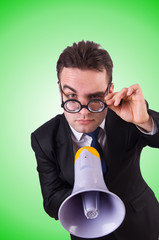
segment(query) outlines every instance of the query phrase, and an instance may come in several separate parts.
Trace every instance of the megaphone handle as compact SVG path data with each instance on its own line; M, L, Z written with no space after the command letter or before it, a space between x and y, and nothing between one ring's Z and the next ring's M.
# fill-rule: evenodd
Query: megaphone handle
M97 191L90 191L82 193L82 201L84 213L87 219L93 219L97 217L99 213L99 192Z

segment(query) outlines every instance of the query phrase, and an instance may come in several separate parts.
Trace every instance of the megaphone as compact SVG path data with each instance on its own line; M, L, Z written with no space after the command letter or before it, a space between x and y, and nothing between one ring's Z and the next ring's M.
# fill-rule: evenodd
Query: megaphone
M124 204L120 198L116 195L108 190L105 184L102 171L101 162L99 154L95 148L91 147L83 147L78 150L75 156L75 180L73 189L72 193L69 197L64 200L59 209L58 216L61 223L64 228L70 233L75 236L83 238L95 238L104 236L109 234L117 229L121 224L124 219L125 215L125 208Z

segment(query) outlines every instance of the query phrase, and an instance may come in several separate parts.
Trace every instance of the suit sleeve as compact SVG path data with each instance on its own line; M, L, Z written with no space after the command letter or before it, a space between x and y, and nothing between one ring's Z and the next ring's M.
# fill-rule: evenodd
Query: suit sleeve
M65 199L70 195L72 191L72 187L67 183L62 181L59 176L58 174L58 170L56 162L56 158L54 153L52 153L53 157L52 159L49 159L41 148L36 137L34 133L32 133L31 136L31 143L33 150L34 150L37 162L37 170L39 174L39 178L43 197L43 205L46 212L49 216L58 220L58 211L60 206Z
M159 148L159 113L155 111L148 109L148 112L149 114L152 118L155 123L158 130L156 134L152 135L145 134L143 133L139 130L137 130L142 137L144 141L146 147L146 145L147 145L151 147L158 148Z

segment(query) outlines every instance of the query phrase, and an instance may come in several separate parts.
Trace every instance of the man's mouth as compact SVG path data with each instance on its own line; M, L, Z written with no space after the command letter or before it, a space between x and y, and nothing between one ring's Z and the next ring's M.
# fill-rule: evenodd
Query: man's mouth
M78 119L80 120L76 120L79 124L83 124L83 125L91 123L93 120L91 119Z

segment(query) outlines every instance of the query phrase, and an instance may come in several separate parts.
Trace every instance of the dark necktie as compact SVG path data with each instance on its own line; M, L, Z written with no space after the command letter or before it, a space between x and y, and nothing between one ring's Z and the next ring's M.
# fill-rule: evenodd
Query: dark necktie
M99 143L98 140L98 136L100 129L100 127L99 127L93 132L88 133L85 135L91 136L89 137L93 137L92 138L91 146L95 148L98 152L100 156L101 160L103 173L106 173L106 166L105 162L104 155L102 148Z

